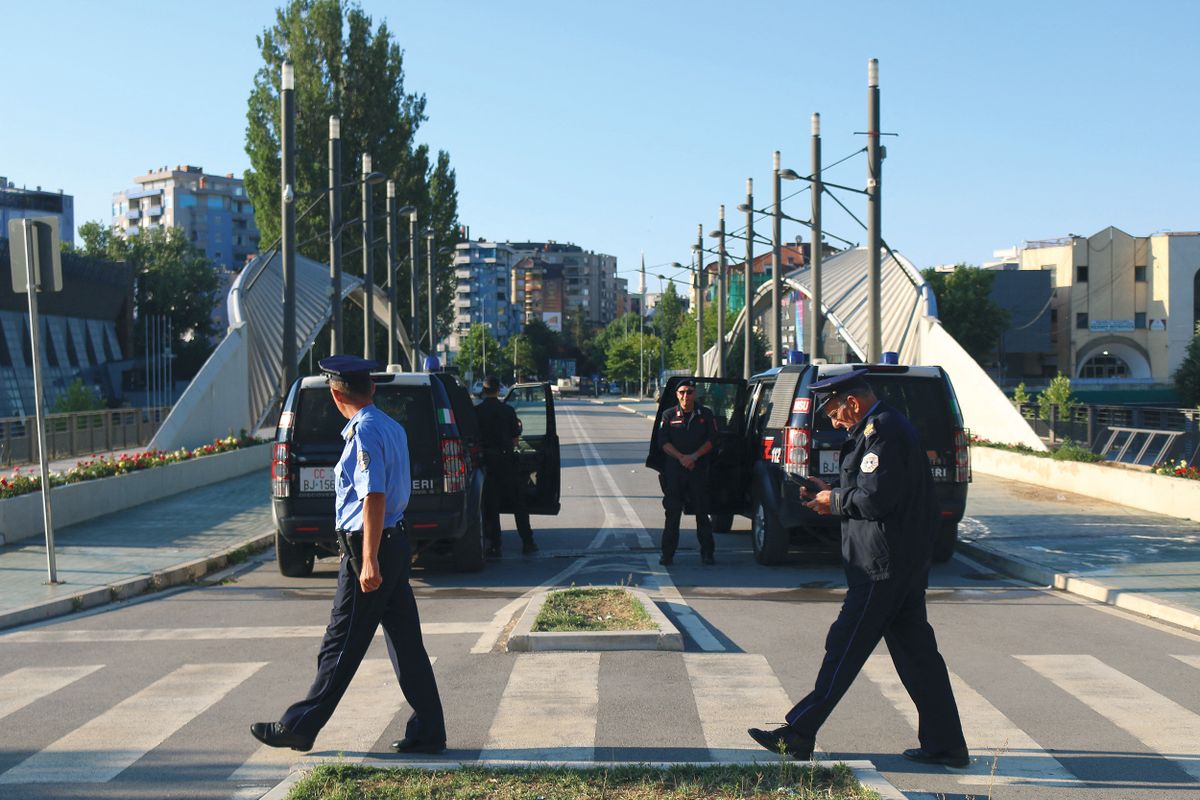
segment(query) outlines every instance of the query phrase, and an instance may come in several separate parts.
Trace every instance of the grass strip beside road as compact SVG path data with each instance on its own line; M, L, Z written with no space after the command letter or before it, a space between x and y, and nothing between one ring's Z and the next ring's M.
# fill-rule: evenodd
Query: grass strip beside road
M580 800L769 800L870 800L879 796L861 785L847 766L822 767L787 760L772 764L656 767L633 765L627 767L583 769L557 768L498 768L465 766L448 770L388 769L342 764L320 765L293 786L287 800L409 800L440 798L460 800Z
M533 632L622 631L656 630L657 626L639 600L622 589L573 588L554 592L548 596L533 625Z

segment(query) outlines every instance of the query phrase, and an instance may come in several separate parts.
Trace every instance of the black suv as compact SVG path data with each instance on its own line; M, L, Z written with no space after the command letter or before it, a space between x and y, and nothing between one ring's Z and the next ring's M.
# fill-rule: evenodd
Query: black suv
M412 492L405 514L412 543L451 553L456 568L465 571L481 570L485 561L481 495L486 472L482 465L479 431L470 395L453 374L445 373L406 373L389 371L371 375L376 385L374 404L405 427L410 452ZM299 577L311 574L317 553L335 554L334 509L335 468L344 444L340 433L347 422L334 405L324 376L298 378L288 393L278 423L271 468L271 488L278 566L284 576ZM518 450L527 510L535 515L559 513L559 447L552 399L548 384L523 384L512 387L504 400L514 407L524 427ZM501 510L511 514L513 498L506 498Z
M882 364L809 364L778 367L754 376L749 381L733 378L696 378L698 402L710 408L717 418L718 435L710 477L710 504L714 531L729 532L735 513L751 518L753 550L760 564L777 564L784 560L793 539L838 537L839 520L816 514L802 504L797 478L816 476L838 485L840 449L848 433L833 428L827 416L816 411L819 404L808 387L818 381L865 365L870 371L867 377L879 397L907 416L920 434L927 451L940 509L940 529L935 532L934 560L947 561L953 553L971 479L967 431L950 381L943 368ZM670 377L661 398L646 465L661 472L663 456L657 440L658 423L664 411L675 405L675 387L685 376Z

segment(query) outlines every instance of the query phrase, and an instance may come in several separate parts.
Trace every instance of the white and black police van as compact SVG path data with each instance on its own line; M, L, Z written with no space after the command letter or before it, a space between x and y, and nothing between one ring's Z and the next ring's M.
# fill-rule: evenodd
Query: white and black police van
M841 536L838 518L818 515L803 505L800 489L802 479L814 476L838 486L840 449L848 434L832 426L809 387L816 382L865 366L870 372L865 376L881 399L907 416L919 433L926 448L939 505L939 528L934 533L933 560L948 561L955 549L958 525L964 515L968 485L971 479L967 430L950 379L941 367L882 364L805 364L779 366L755 375L751 379L672 376L663 388L646 466L661 471L663 455L657 441L658 422L664 412L675 405L675 386L686 377L696 381L697 402L713 410L719 428L710 474L710 508L714 532L729 532L735 515L750 517L753 549L757 562L769 565L784 562L791 546L814 540L836 540Z
M451 557L456 568L463 571L482 570L486 545L482 520L482 488L487 475L482 465L479 431L470 394L452 373L441 372L406 373L394 366L372 375L375 405L405 427L409 449L413 490L405 516L413 550L430 547ZM335 469L344 445L341 432L347 422L333 403L324 375L301 377L291 387L281 408L271 463L271 492L278 566L283 576L296 577L311 575L317 554L338 554L334 522ZM525 507L532 514L557 514L560 506L560 460L552 397L548 384L531 383L513 386L505 397L524 425L518 450ZM512 498L507 498L500 511L510 513Z

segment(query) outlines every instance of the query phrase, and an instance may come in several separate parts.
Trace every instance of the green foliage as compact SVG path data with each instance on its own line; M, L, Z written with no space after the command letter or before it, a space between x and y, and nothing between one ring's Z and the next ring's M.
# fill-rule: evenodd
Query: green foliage
M1064 460L1096 463L1103 460L1102 456L1093 452L1087 446L1065 438L1062 443L1050 451L1050 457L1055 460Z
M94 411L105 409L106 405L105 401L95 388L84 384L81 379L77 378L56 399L51 413L68 413Z
M1200 480L1200 468L1194 465L1190 465L1184 460L1162 462L1151 469L1154 473L1158 474L1184 478L1192 480Z
M468 371L472 372L472 380L480 380L490 374L507 373L511 360L511 352L506 356L504 350L492 334L489 325L474 324L460 347L456 362L462 375Z
M178 228L163 228L144 230L135 236L124 238L95 220L81 225L82 255L126 262L132 266L137 283L136 305L138 320L151 316L163 316L171 321L172 338L171 349L175 355L174 368L179 378L191 378L215 348L211 340L217 332L212 319L219 283L216 271L203 253L188 241L184 231ZM143 351L145 331L143 324L134 324L135 354Z
M1046 389L1038 395L1039 418L1049 422L1052 405L1058 407L1057 417L1061 419L1068 418L1078 403L1071 394L1070 378L1059 372Z
M606 366L606 376L610 379L636 382L643 378L647 383L657 374L660 362L662 344L659 338L651 334L644 334L644 339L640 340L638 332L634 331L628 335L610 340L605 352Z
M939 272L931 268L922 271L922 276L930 286L937 300L939 318L947 332L979 363L985 364L990 361L1009 322L1010 313L988 299L996 273L964 264L957 264L953 272Z
M658 301L655 307L652 319L655 330L669 351L676 339L678 331L685 319L685 312L683 306L683 299L677 292L673 282L669 282Z
M1030 396L1027 391L1025 384L1022 382L1017 385L1014 391L1012 400L1014 404L1019 406L1030 402Z
M683 320L673 344L668 351L668 368L694 370L696 363L696 317L694 312L690 311L683 316ZM728 345L725 360L725 375L741 375L744 361L744 340L739 336L737 340ZM717 310L715 302L705 303L704 327L704 346L706 351L715 345L717 338ZM756 334L751 336L752 359L753 371L757 372L770 367L770 361L767 355L767 346L761 335ZM727 326L732 323L733 315L727 313Z
M1183 404L1190 406L1200 406L1200 323L1198 323L1193 336L1187 347L1183 361L1173 377L1177 391Z
M279 88L281 63L287 59L294 65L296 113L295 129L297 214L315 202L315 210L297 224L300 253L324 262L328 259L328 204L326 200L329 116L340 116L343 183L361 178L362 153L372 155L372 168L396 182L397 204L416 207L419 230L428 227L434 231L435 337L439 338L450 325L453 270L449 269L453 246L459 241L456 177L444 150L432 158L428 145L415 143L416 130L427 118L425 96L405 91L403 53L385 22L376 25L357 3L336 0L289 0L276 12L274 22L257 39L263 63L254 78L247 109L246 149L252 167L245 174L247 193L255 207L263 242L274 242L280 234ZM362 350L362 310L349 304L344 315L345 352ZM343 189L343 220L362 219L362 190L358 185ZM378 283L385 280L386 247L382 222L376 222L375 273ZM426 309L426 239L421 237L416 253L421 298L417 309ZM401 303L400 318L407 330L428 330L424 312L414 327L407 303ZM361 226L347 227L343 240L347 252L359 245ZM400 286L409 287L412 266L406 257L396 273ZM384 214L384 187L372 188L376 218ZM317 336L316 356L328 346L328 336ZM378 350L386 335L381 325L376 331ZM347 256L346 266L362 260L361 254Z
M534 346L532 338L524 333L512 335L504 349L504 359L513 366L513 381L517 382L535 377L540 373L536 359Z

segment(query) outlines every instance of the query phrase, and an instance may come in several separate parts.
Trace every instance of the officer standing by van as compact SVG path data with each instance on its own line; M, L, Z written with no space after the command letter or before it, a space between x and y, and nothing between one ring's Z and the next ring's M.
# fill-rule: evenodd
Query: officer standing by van
M708 513L708 478L710 455L714 447L717 430L713 412L696 402L696 383L688 377L676 385L677 405L663 414L659 424L658 440L663 451L667 456L661 473L664 495L665 522L662 537L662 553L659 564L671 566L678 543L681 517L686 503L691 506L695 516L702 563L710 565L715 563L712 526Z
M442 708L434 675L423 643L417 606L408 580L411 552L403 516L411 493L411 474L406 431L402 426L378 409L372 402L375 388L369 373L379 365L353 356L337 355L318 362L328 381L335 407L349 421L342 431L345 444L337 466L335 523L342 554L331 616L318 657L317 675L305 698L289 707L278 722L251 724L251 735L268 745L307 752L341 700L381 623L400 690L413 710L404 737L391 746L402 752L440 753L445 749L446 735Z
M841 517L842 555L848 586L842 607L827 636L825 656L812 691L786 714L786 724L774 730L749 729L750 736L765 748L804 760L811 758L817 732L851 684L882 637L886 643L901 681L917 707L919 747L903 751L904 758L923 763L966 768L970 761L947 669L927 618L925 598L938 510L928 461L919 435L905 416L879 400L864 377L869 371L863 367L814 383L810 388L818 396L825 395L822 407L834 426L850 432L841 450L840 486L834 490L818 479L809 479L819 490L806 506L819 513ZM805 497L814 492L805 486Z
M515 410L499 399L500 379L494 375L485 377L482 383L483 399L475 408L481 434L484 462L487 472L484 488L484 529L489 542L487 554L490 558L499 558L501 554L500 504L503 497L510 497L513 502L515 523L522 542L522 553L529 554L536 552L538 547L533 538L529 514L524 510L522 482L525 476L520 472L514 449L518 444L522 426Z

